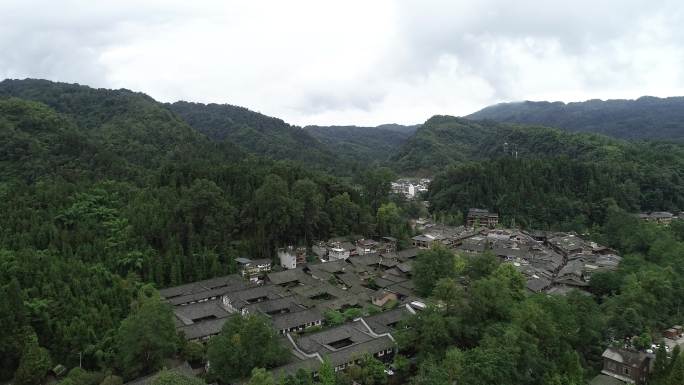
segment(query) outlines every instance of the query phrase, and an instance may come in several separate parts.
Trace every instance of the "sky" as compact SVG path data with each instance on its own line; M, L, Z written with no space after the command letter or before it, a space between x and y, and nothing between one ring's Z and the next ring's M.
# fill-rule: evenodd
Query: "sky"
M684 4L679 0L573 0L451 0L281 1L184 0L50 1L0 0L0 78L40 78L107 88L125 88L145 93L164 103L180 100L238 105L300 125L376 125L386 123L416 124L436 114L461 116L499 102L529 100L576 101L602 99L684 95Z

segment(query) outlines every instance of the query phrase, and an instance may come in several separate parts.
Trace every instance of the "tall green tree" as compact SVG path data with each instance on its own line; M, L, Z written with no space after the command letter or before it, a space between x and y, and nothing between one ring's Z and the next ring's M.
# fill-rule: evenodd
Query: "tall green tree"
M261 186L256 190L252 206L260 251L263 256L272 256L277 245L291 240L290 228L294 207L287 184L282 178L277 175L268 175Z
M326 209L329 216L334 234L340 236L348 235L355 230L355 225L359 220L360 210L359 206L352 201L350 195L346 192L344 192L331 198L327 203Z
M0 322L5 330L0 335L0 379L7 379L11 378L18 365L22 354L23 336L25 333L21 331L26 327L26 310L23 302L20 285L17 279L13 278L7 286L0 286Z
M148 373L161 368L164 358L171 357L176 351L179 345L172 313L170 306L161 300L158 293L150 286L141 288L138 298L129 316L123 320L117 334L117 366L126 378L132 378L139 375Z
M361 175L361 183L363 187L365 199L370 207L371 212L376 212L382 203L386 201L391 190L391 183L395 178L394 172L387 168L372 168Z
M387 375L385 372L385 367L383 363L379 361L369 354L365 354L361 357L359 365L355 365L348 369L349 376L356 382L369 385L383 385L387 383L388 379Z
M205 383L202 379L195 377L189 377L173 371L165 369L155 376L150 385L204 385Z
M275 332L269 324L267 320L262 317L255 315L242 316L236 315L227 320L220 333L209 341L207 353L210 364L210 377L226 383L249 376L251 368L271 368L283 362L287 355L286 351L281 345Z
M20 362L14 377L14 383L18 385L37 385L41 383L51 366L51 360L47 350L39 345L35 335L28 335L26 339Z
M269 372L262 368L254 368L251 372L251 376L248 385L276 385L272 376Z
M394 202L388 202L390 203L382 204L378 209L376 218L377 226L376 230L380 235L396 237L397 238L404 238L406 235L406 222L402 215L401 211Z
M310 179L300 179L292 186L292 195L294 207L294 224L301 230L299 235L307 246L311 246L319 229L319 225L321 222L321 216L324 204L324 199L322 194L320 193L318 185Z
M455 272L455 256L451 251L439 245L435 245L432 249L419 252L413 264L413 278L418 294L424 296L429 296L432 292L439 279L444 278L453 277Z
M334 369L329 361L326 357L323 362L318 371L319 375L319 380L321 385L336 385L336 377Z

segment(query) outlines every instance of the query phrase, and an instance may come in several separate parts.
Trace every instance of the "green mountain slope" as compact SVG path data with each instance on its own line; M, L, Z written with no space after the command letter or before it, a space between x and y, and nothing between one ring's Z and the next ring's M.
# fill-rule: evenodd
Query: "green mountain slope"
M165 287L236 272L235 256L271 257L276 245L297 244L351 233L371 234L374 215L359 191L342 180L295 162L274 160L247 154L229 142L210 140L163 105L144 95L124 90L106 90L38 80L0 81L0 308L5 337L0 342L0 382L10 379L19 365L25 340L35 333L37 343L47 349L54 362L73 367L79 364L79 357L72 352L82 352L83 367L97 368L107 356L108 367L119 368L115 344L120 322L127 316L139 290L144 284Z
M271 117L240 107L228 105L177 102L172 104L167 104L168 109L177 114L191 126L216 141L230 141L248 152L268 157L274 159L285 159L298 161L312 165L317 165L326 168L333 168L337 166L336 156L322 143L300 127L290 125L279 119Z
M78 127L79 135L86 137L88 141L100 144L96 156L114 167L118 167L122 163L143 167L158 167L166 159L183 156L208 147L216 147L207 138L189 126L181 119L148 96L123 89L119 90L97 89L75 84L58 83L42 80L26 79L28 80L7 80L0 82L0 97L13 97L38 102L48 106L66 122L73 127ZM243 156L237 149L226 145L225 150L221 155L236 158ZM23 119L35 119L34 114L24 114ZM219 154L211 151L206 154ZM44 108L43 113L49 114Z
M422 125L406 143L392 158L395 167L402 172L417 173L432 173L440 170L449 165L469 161L492 159L508 156L527 158L566 155L576 159L613 158L617 159L621 150L621 141L593 134L571 134L558 129L497 123L489 121L481 122L447 116L434 116Z
M629 212L669 210L675 212L684 207L684 145L664 142L632 142L589 133L571 133L554 128L498 123L491 121L476 121L445 116L437 116L428 120L404 146L394 159L395 165L401 172L434 175L428 196L433 211L455 215L463 213L470 207L485 207L500 213L505 223L534 228L570 229L579 231L594 223L603 223L608 209L615 205Z
M570 131L593 132L626 139L667 139L684 140L684 97L657 98L653 97L642 97L635 100L591 100L584 102L567 103L557 102L530 102L506 103L489 106L466 117L470 119L481 120L487 119L502 122L533 124L562 128Z
M389 124L375 127L341 126L308 126L303 128L310 134L328 146L339 156L349 162L360 162L365 164L377 162L385 162L401 147L416 130L418 126L406 126Z

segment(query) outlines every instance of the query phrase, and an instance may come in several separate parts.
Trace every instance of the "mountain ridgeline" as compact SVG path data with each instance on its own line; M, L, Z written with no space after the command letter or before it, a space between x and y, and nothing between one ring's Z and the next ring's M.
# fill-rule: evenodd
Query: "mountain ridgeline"
M434 116L422 125L400 150L393 156L392 161L398 170L420 173L436 173L448 166L471 161L477 161L510 156L517 158L537 158L552 157L564 155L576 160L587 160L601 158L619 158L622 148L626 143L595 134L575 134L552 128L537 126L527 126L497 123L490 121L473 121L466 119L447 116Z
M593 100L569 103L557 102L536 102L528 101L493 105L467 116L468 119L539 125L554 127L576 132L593 132L624 139L667 140L684 140L684 97L659 98L655 97L642 97L635 100Z
M405 126L393 124L388 124L375 127L341 126L305 126L305 130L335 151L336 155L350 163L359 162L367 165L375 163L384 164L400 149L415 132L418 126Z
M214 141L228 141L237 145L245 151L274 159L282 160L286 159L319 166L326 169L333 169L337 160L330 148L301 128L290 125L279 119L271 117L240 107L229 105L178 102L165 105L194 128Z

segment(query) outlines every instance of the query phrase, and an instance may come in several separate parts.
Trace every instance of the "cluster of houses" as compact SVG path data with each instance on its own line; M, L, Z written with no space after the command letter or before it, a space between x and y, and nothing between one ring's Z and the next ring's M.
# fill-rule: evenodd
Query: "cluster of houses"
M660 223L661 224L670 224L673 220L680 219L681 213L676 214L671 212L659 211L661 212L655 212L641 213L637 214L640 219L644 221Z
M528 290L535 293L542 292L564 294L573 289L580 289L588 286L592 274L601 271L616 270L622 258L614 250L583 239L575 234L554 232L528 231L513 229L496 229L491 225L479 227L469 226L454 227L437 224L424 220L419 222L417 229L422 233L412 238L412 244L419 249L429 248L438 243L465 256L491 252L506 263L510 263L526 277ZM486 213L482 210L472 211L479 216L491 217L491 213Z
M485 210L471 209L465 226L445 226L426 220L417 220L417 229L422 234L412 239L413 248L397 252L397 240L389 237L376 240L359 238L354 241L335 239L314 245L309 260L305 249L292 247L279 249L277 255L278 267L269 259L236 258L239 273L159 290L162 297L172 306L177 330L189 341L203 342L219 333L228 318L257 314L264 316L290 352L290 362L272 371L276 376L293 374L299 369L305 369L315 375L322 362L327 358L337 371L356 364L363 354L370 354L384 362L391 361L397 349L393 333L402 320L425 308L425 301L416 295L412 279L412 264L420 250L429 248L438 243L465 256L489 252L516 267L527 279L528 291L563 294L572 289L586 287L594 272L616 269L621 259L614 251L583 239L573 233L533 232L512 229L497 229L498 216ZM330 311L345 312L350 309L358 309L361 316L337 326L327 325L325 314ZM673 336L682 330L674 329Z
M396 252L396 243L391 240L371 241L362 239L345 246L334 240L325 245L325 258L308 264L296 248L284 248L278 251L281 268L274 269L270 260L237 259L240 273L160 290L160 294L173 308L177 330L189 341L203 342L218 334L228 318L257 313L267 318L274 330L283 337L281 341L291 353L289 363L273 370L276 376L294 374L300 367L315 374L324 359L329 359L336 371L344 369L360 360L363 354L370 354L384 362L390 362L396 352L396 344L392 333L401 320L425 308L424 301L415 295L411 275L412 260L417 256L418 248ZM329 310L343 312L349 309L358 309L365 315L338 326L326 325L324 314Z
M431 180L426 178L414 180L415 179L399 179L391 183L391 189L394 194L401 195L409 199L413 199L421 193L428 191L428 187Z

